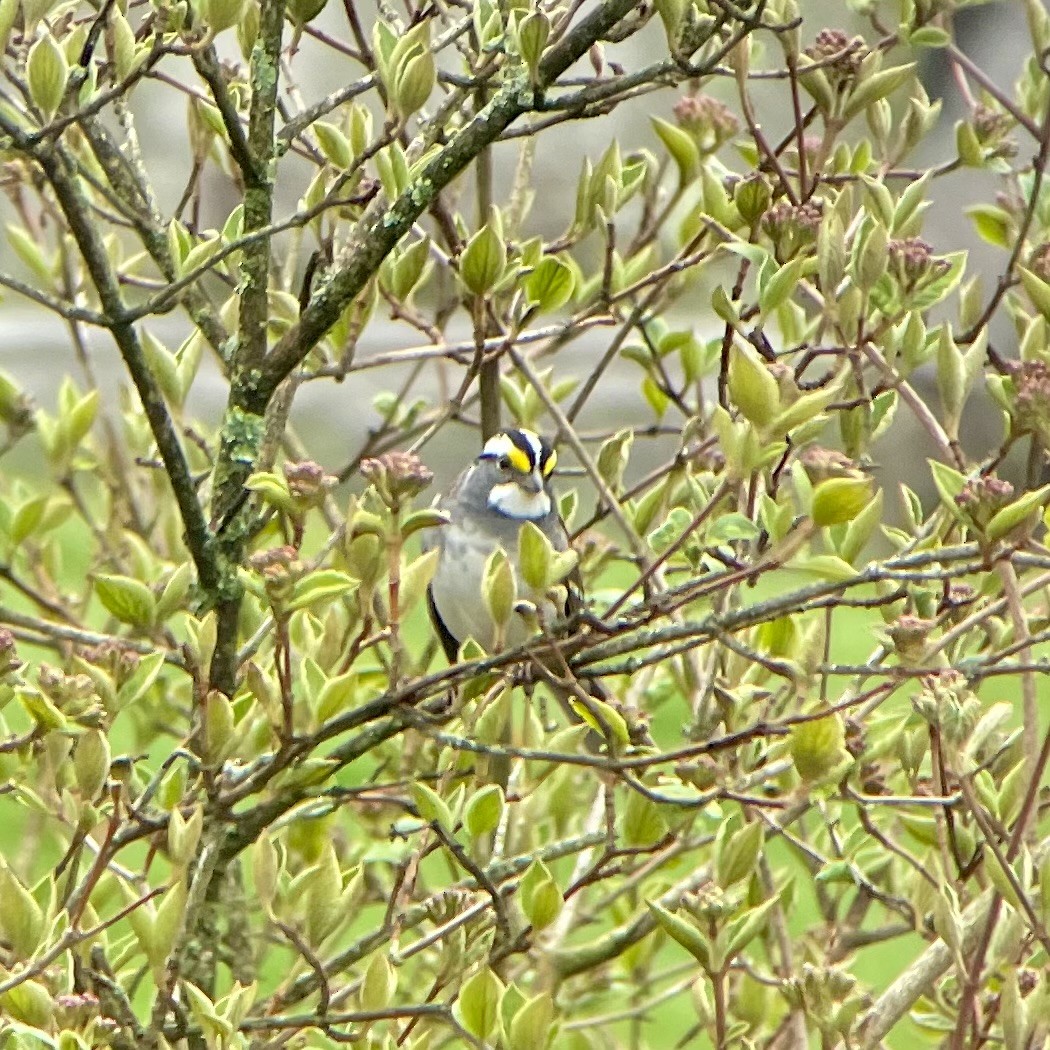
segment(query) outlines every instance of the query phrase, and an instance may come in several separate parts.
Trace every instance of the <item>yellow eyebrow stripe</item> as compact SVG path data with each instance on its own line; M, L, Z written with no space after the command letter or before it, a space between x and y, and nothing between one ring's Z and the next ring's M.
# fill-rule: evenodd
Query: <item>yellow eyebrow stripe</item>
M542 470L544 477L549 477L553 472L555 468L557 460L557 453L552 450L543 466Z
M530 474L532 469L530 458L526 452L514 445L506 453L511 466L517 471L523 474Z

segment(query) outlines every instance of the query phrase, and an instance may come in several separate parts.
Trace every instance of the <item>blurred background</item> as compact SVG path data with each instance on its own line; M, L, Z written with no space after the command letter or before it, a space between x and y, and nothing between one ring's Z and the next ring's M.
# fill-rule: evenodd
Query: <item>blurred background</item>
M525 229L555 237L571 222L582 158L597 159L615 137L623 153L659 147L649 117L670 118L680 91L663 89L625 103L605 118L563 124L545 133L533 164L535 200ZM326 380L303 385L291 418L313 457L334 473L351 461L381 417L372 400L382 391L398 390L409 370L404 365L353 372L342 384ZM0 366L17 377L44 408L53 406L60 377L67 373L83 378L63 322L8 292L0 303L0 319L5 335ZM133 98L144 159L166 216L178 204L192 167L185 114L186 97L167 84L146 80L137 87ZM991 200L1005 185L993 175L963 168L932 182L924 236L938 254L964 249L970 253L968 274L983 273L985 298L990 293L1007 254L980 241L963 210L972 203ZM954 29L960 46L994 83L1010 90L1030 47L1022 0L1001 0L960 11ZM286 100L293 112L360 76L361 68L310 32L344 40L349 36L342 4L329 2L287 65ZM955 156L954 124L966 114L964 99L942 50L924 49L920 75L928 95L944 103L935 132L907 162L919 170ZM598 387L580 424L585 432L649 423L652 417L639 392L640 372L630 361L620 361ZM890 439L881 442L877 476L890 495L900 479L928 492L927 439L902 407ZM839 0L803 0L802 44L807 47L822 28L840 29L874 42L878 34ZM390 320L380 303L359 346L357 360L426 343L417 330ZM1002 426L998 411L975 393L964 433L965 450L976 459L1002 441ZM457 427L447 427L423 451L443 484L460 468L476 437ZM665 47L662 25L654 18L645 31L625 44L607 47L603 61L631 71L647 63ZM790 105L783 82L767 81L753 85L758 119L773 140L790 127ZM207 426L218 424L225 401L225 386L213 362L206 361L188 407ZM585 377L616 329L593 329L558 358L559 376ZM226 176L211 163L203 190L202 227L221 225L235 200ZM677 305L674 326L692 325L703 336L721 331L709 308L711 287L700 284ZM291 153L281 162L278 215L294 211L314 171ZM92 366L110 397L124 377L119 359L106 333L88 332ZM407 396L438 402L460 382L460 366L427 364ZM511 140L493 148L495 201L507 198L522 140ZM190 332L189 322L175 313L149 322L152 332L173 350ZM631 472L643 471L675 449L674 437L636 444ZM1000 316L992 330L992 344L1006 358L1017 353L1011 326ZM701 88L740 112L732 79L715 77ZM0 267L25 279L31 279L6 241L0 248ZM470 181L459 180L457 205L470 222L476 222ZM454 316L446 330L449 340L471 337L469 317ZM728 146L718 156L732 171L747 172L742 159ZM240 59L235 33L227 31L218 42L229 58ZM35 469L27 442L15 468ZM184 84L195 85L195 75L187 59L181 62ZM779 53L755 57L754 67L780 60ZM915 382L936 403L933 380ZM376 5L360 3L362 17L373 19ZM597 250L593 235L583 250ZM864 122L856 122L855 134L864 134ZM902 60L891 51L887 65ZM181 67L166 62L168 74ZM1031 145L1017 136L1022 151Z

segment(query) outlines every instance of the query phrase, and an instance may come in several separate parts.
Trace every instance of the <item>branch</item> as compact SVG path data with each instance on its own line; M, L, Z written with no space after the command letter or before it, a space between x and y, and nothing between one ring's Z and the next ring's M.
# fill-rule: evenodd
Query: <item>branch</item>
M256 374L266 356L269 319L269 281L273 240L265 236L245 247L243 256L238 340L234 353L230 398L221 433L221 448L214 472L212 518L219 533L224 559L235 566L241 560L246 536L235 530L223 532L221 526L239 503L246 475L255 465L265 437L261 411L254 420L239 413L235 395L247 376ZM284 0L262 0L259 33L252 55L250 80L252 92L249 114L247 152L242 169L244 180L244 230L247 235L270 225L272 220L276 150L274 131L285 9ZM223 595L217 606L218 638L210 670L212 685L231 696L235 688L237 627L241 597L239 589Z
M931 990L935 982L944 975L957 957L955 950L942 940L938 940L927 949L879 998L862 1020L859 1029L861 1050L878 1050L882 1041L919 998ZM984 891L961 915L959 954L965 957L974 951L983 932L995 898L994 890Z
M261 413L277 385L296 367L339 318L346 306L361 292L382 261L429 206L433 199L515 120L535 106L539 92L557 78L636 5L629 0L607 0L569 32L564 39L547 53L540 66L536 93L519 80L504 85L489 103L432 159L405 192L385 211L379 203L366 212L344 265L330 275L296 325L285 334L268 357L260 379L242 392L241 408Z
M26 147L23 136L13 127L5 127L17 146L28 151L40 166L50 183L91 276L115 341L138 393L176 499L185 532L184 537L195 565L200 583L206 592L217 592L222 575L213 549L212 536L206 523L186 457L163 396L150 369L137 331L126 319L125 304L99 228L91 219L91 208L74 174L74 164L62 145Z

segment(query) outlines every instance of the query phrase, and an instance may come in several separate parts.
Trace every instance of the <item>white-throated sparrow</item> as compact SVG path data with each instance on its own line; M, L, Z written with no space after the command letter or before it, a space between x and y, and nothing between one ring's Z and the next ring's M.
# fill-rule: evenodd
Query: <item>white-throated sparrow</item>
M463 642L470 636L489 652L496 648L499 635L481 591L488 558L502 547L515 570L519 597L536 605L543 619L554 620L567 613L568 601L559 609L548 595L532 593L522 586L518 558L519 532L524 522L534 522L557 552L568 549L568 537L548 484L557 460L552 446L530 430L510 429L489 438L476 460L457 479L438 505L449 516L448 524L431 532L427 542L440 550L438 564L428 591L428 609L446 655L453 662ZM525 618L515 615L507 626L502 642L509 647L523 643L533 630Z

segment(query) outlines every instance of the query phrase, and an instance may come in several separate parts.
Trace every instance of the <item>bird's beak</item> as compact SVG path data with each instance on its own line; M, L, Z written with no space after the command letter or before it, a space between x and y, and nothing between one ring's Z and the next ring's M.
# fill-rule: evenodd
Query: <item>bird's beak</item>
M538 470L527 475L523 475L519 480L520 487L526 492L530 494L536 494L543 490L543 480Z

